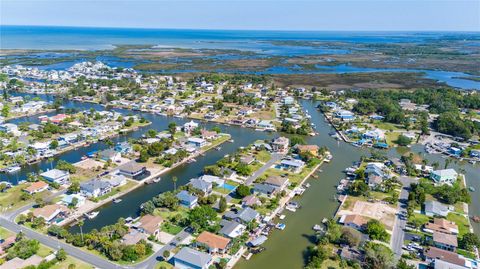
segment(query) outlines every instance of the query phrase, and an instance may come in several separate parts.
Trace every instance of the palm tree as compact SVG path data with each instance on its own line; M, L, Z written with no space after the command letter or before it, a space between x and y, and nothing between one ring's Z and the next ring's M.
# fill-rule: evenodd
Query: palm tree
M174 185L174 191L176 191L176 183L178 179L176 176L173 176L172 179L171 179Z
M82 220L81 219L78 223L78 225L80 229L82 242L84 241L83 236L83 230L82 228L84 224L84 221Z

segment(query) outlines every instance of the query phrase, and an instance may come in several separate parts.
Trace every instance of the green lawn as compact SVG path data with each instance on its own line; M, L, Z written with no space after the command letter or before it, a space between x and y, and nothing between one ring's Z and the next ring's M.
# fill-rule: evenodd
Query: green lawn
M467 218L462 215L460 215L453 213L449 213L447 216L447 220L449 220L454 222L457 224L459 231L459 237L463 237L462 236L470 231L469 228L469 223Z
M159 216L166 220L175 215L179 214L183 216L184 217L186 217L189 209L186 208L182 206L179 206L177 210L173 211L170 210L166 208L159 208L155 209L154 214L154 215Z
M182 231L184 229L181 227L173 224L166 222L168 223L164 223L161 227L161 230L164 232L174 235L176 235Z
M21 199L22 194L25 192L22 190L29 186L30 183L26 183L15 186L0 194L0 207L2 208L6 207L10 207L9 210L13 210L32 202L37 198L43 198L48 197L52 193L49 191L44 191L40 193L37 193L30 197L30 199L24 200Z
M266 163L267 162L271 159L271 155L268 151L264 150L262 150L255 153L255 155L256 159L260 162Z
M422 225L427 223L431 220L430 219L428 216L421 214L413 212L415 213L411 214L413 215L409 217L408 222L413 223L417 222L416 223L421 226Z
M14 235L14 233L2 227L0 227L0 238L4 239L6 238Z
M155 265L155 269L171 269L175 268L169 263L164 261L160 261L162 262L159 262Z
M374 124L377 128L387 131L393 130L397 130L402 129L399 126L391 123L379 121L375 121Z

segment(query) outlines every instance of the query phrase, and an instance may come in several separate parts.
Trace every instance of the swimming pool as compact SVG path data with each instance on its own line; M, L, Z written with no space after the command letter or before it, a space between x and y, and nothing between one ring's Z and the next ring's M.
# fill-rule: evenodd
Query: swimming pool
M221 187L227 190L232 191L236 189L236 186L231 185L227 183L224 183L222 187L221 185Z

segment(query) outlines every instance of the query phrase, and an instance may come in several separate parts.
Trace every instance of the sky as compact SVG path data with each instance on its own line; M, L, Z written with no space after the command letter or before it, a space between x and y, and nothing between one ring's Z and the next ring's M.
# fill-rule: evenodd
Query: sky
M480 31L480 0L312 0L308 1L274 0L253 1L249 0L238 1L232 0L203 1L197 0L190 1L176 0L131 0L125 1L103 0L0 0L0 25L41 25L111 27L197 29L234 29L257 30L307 30L330 31Z

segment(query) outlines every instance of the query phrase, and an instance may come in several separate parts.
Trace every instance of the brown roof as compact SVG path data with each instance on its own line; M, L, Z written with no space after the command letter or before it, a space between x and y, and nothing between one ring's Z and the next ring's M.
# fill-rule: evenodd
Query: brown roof
M30 193L34 192L40 189L44 188L48 186L48 184L43 181L38 181L33 183L28 187L24 190Z
M162 222L163 222L163 218L162 218L158 216L149 215L150 214L142 216L139 221L141 224L139 227L143 229L147 232L151 234L154 234L159 227Z
M458 246L457 237L456 235L449 234L438 232L434 232L433 235L433 241L436 242L443 244L452 246L456 247Z
M352 215L347 215L344 220L344 224L352 223L357 225L358 226L362 226L367 224L368 220L362 216L361 215L351 214Z
M210 131L203 129L202 128L201 133L202 137L206 138L209 137L213 137L217 135L218 134L214 131Z
M230 239L221 236L205 231L204 231L197 237L196 241L199 243L204 244L211 248L222 249L226 249L230 241Z
M34 216L37 217L43 217L44 219L48 219L58 210L60 210L62 212L68 212L69 210L68 208L62 205L57 204L53 204L51 205L47 205L41 208L35 208L33 211Z
M458 232L458 227L454 222L441 218L435 218L432 224L431 222L426 224L425 227L427 229L439 232L448 233L453 233L452 231L454 230Z
M288 180L288 178L281 177L277 176L269 176L265 181L264 183L267 184L277 186L283 186Z
M441 249L434 247L429 247L425 252L425 256L430 259L438 259L449 262L450 263L459 265L464 266L465 264L465 260L459 257L457 253Z

